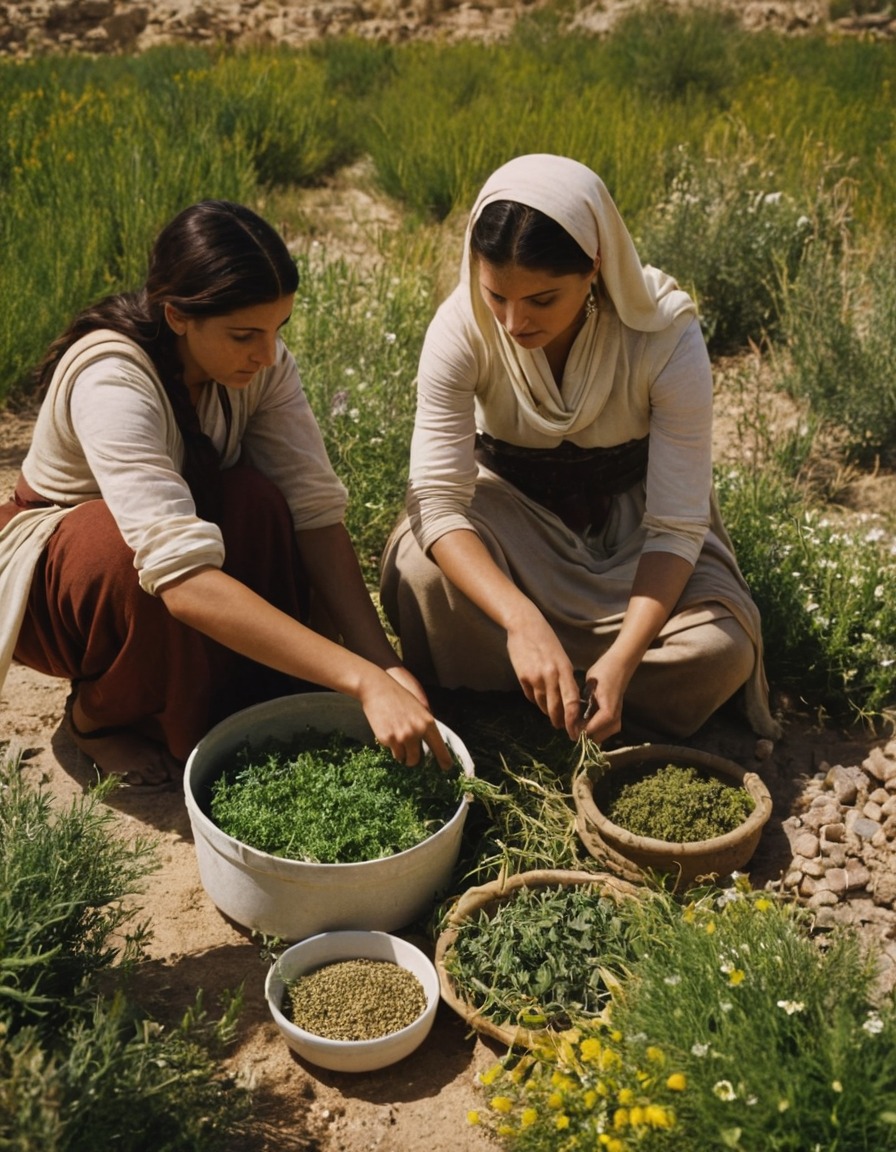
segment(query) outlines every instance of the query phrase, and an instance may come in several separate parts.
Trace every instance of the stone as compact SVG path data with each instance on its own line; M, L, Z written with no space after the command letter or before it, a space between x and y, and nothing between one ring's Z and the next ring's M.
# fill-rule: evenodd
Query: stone
M838 899L846 893L848 885L848 874L845 868L831 868L825 873L824 877L819 883L819 889L833 893Z
M798 870L804 875L815 877L819 877L823 875L825 871L825 867L823 861L817 857L809 858L795 855L792 862L792 867Z
M858 785L856 781L844 767L838 765L830 770L825 781L826 787L833 792L840 806L849 806L855 803L858 795Z
M811 833L803 832L794 838L791 845L794 855L812 859L818 856L820 848L819 838Z
M883 783L896 774L896 761L887 757L881 748L875 746L862 763L862 767L868 775L874 779Z
M877 874L871 887L872 897L875 904L891 908L896 904L896 869Z
M854 858L847 860L845 867L845 871L847 879L847 889L851 892L865 888L871 883L871 872L862 862Z
M808 906L812 908L829 907L839 904L839 896L832 891L823 888L816 890L808 900Z
M848 813L846 824L848 832L861 839L870 840L877 832L881 830L881 826L878 822L859 815L855 811ZM851 815L856 818L850 820Z
M823 844L822 849L822 860L826 868L845 867L848 858L846 851L841 845L835 844Z
M862 811L863 816L869 820L880 823L882 816L882 809L881 805L870 800L864 804Z
M822 845L825 842L829 843L842 844L846 834L846 829L844 823L836 821L824 826L822 830Z

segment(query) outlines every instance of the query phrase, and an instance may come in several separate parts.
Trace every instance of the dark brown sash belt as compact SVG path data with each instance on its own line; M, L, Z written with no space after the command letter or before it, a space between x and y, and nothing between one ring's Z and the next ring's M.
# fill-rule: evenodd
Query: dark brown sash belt
M484 433L477 433L475 455L481 464L560 517L575 532L601 528L607 516L612 496L620 494L645 477L647 468L649 436L606 448L582 448L566 441L551 449L521 447L494 438Z

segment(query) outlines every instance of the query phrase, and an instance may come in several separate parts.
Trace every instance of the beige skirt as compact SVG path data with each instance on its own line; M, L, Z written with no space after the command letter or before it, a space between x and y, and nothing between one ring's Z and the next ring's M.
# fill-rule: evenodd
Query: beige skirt
M482 468L469 512L470 525L477 531L497 564L536 605L548 620L577 672L585 671L616 638L625 613L646 534L643 528L644 490L642 483L613 499L608 518L598 533L582 536L570 530L558 517L494 474ZM718 707L737 692L747 720L758 734L776 739L782 730L769 711L759 612L738 567L714 500L712 526L682 597L633 679L624 706L649 725L658 700L666 717L677 711L680 719L658 727L680 736L694 730ZM380 594L384 611L400 640L405 663L425 683L484 691L508 691L519 687L507 652L505 632L444 578L434 561L421 550L406 515L394 529L382 557Z

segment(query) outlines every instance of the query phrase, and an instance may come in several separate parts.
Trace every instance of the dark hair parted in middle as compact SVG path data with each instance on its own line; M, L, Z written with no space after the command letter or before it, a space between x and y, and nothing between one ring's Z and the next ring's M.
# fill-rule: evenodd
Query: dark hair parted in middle
M554 220L538 210L515 201L500 200L487 204L482 210L471 231L471 250L474 256L496 267L516 266L560 276L574 273L585 275L594 270L594 253L589 256L565 229Z

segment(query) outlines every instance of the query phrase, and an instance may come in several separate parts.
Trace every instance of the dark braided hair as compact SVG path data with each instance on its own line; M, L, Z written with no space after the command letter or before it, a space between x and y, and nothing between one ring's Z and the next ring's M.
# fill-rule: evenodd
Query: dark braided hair
M295 262L277 231L248 207L222 200L205 200L183 210L159 234L152 249L146 281L139 291L111 295L81 311L64 333L52 343L37 370L38 382L45 387L67 348L89 332L106 327L131 339L147 353L155 366L170 401L185 444L184 475L194 497L198 514L210 520L218 520L218 455L210 439L201 430L185 383L174 334L164 319L164 308L169 304L188 317L202 318L226 315L240 309L277 300L296 291L299 277Z

